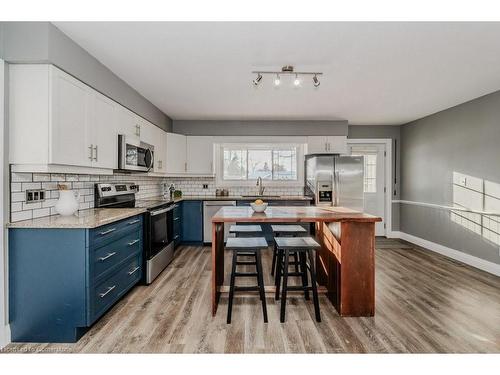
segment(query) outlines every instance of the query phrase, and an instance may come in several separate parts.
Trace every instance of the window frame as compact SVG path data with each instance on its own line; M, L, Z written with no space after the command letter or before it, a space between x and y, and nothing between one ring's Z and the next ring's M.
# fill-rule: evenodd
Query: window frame
M263 180L264 186L287 187L304 187L304 143L295 143L291 142L287 143L244 142L228 142L226 143L218 143L215 147L215 173L217 186L230 187L255 186L257 179L235 180L228 180L224 179L224 148L229 148L251 150L269 150L273 151L280 150L288 150L291 148L296 148L296 160L297 180Z

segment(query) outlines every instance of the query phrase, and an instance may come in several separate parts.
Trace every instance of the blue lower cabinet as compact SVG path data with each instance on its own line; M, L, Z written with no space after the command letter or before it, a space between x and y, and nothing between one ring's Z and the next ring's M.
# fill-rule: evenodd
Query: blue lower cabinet
M10 228L9 233L9 314L12 342L75 342L87 331L89 327L140 280L142 273L142 253L143 249L142 228L142 215L112 223L117 225L88 229L34 229ZM117 228L103 235L99 233Z
M181 227L182 231L182 242L189 243L199 243L203 242L203 201L196 201L182 201L182 223Z
M174 247L176 247L181 243L182 235L182 202L177 202L179 203L175 203L173 213L173 235Z

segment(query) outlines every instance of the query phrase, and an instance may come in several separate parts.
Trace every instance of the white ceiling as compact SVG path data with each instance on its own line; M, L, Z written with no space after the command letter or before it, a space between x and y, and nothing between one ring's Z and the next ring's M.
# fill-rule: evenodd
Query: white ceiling
M56 22L55 25L173 119L247 120L348 120L350 124L403 124L500 89L500 23L293 23L258 23L110 22ZM251 84L253 69L277 69L286 64L294 65L299 70L324 71L318 90L307 80L300 89L291 88L291 82L278 89L273 88L270 76L264 78L261 86L256 89Z

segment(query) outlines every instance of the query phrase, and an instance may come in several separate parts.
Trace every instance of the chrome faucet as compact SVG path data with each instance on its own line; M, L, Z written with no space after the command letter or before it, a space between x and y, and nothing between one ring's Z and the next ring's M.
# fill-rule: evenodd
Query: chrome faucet
M259 191L258 195L261 196L263 196L265 188L262 183L262 178L259 176L257 179L256 187L257 186L259 187Z

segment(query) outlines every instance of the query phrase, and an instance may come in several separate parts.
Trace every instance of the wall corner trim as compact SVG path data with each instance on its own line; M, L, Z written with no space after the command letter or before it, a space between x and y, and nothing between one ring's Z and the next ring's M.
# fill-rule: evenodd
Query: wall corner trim
M4 348L7 345L11 342L11 338L10 325L7 324L0 327L0 349Z
M393 237L389 238L398 238L422 247L426 249L440 254L463 263L500 277L500 265L465 253L412 235L402 232L392 232Z

